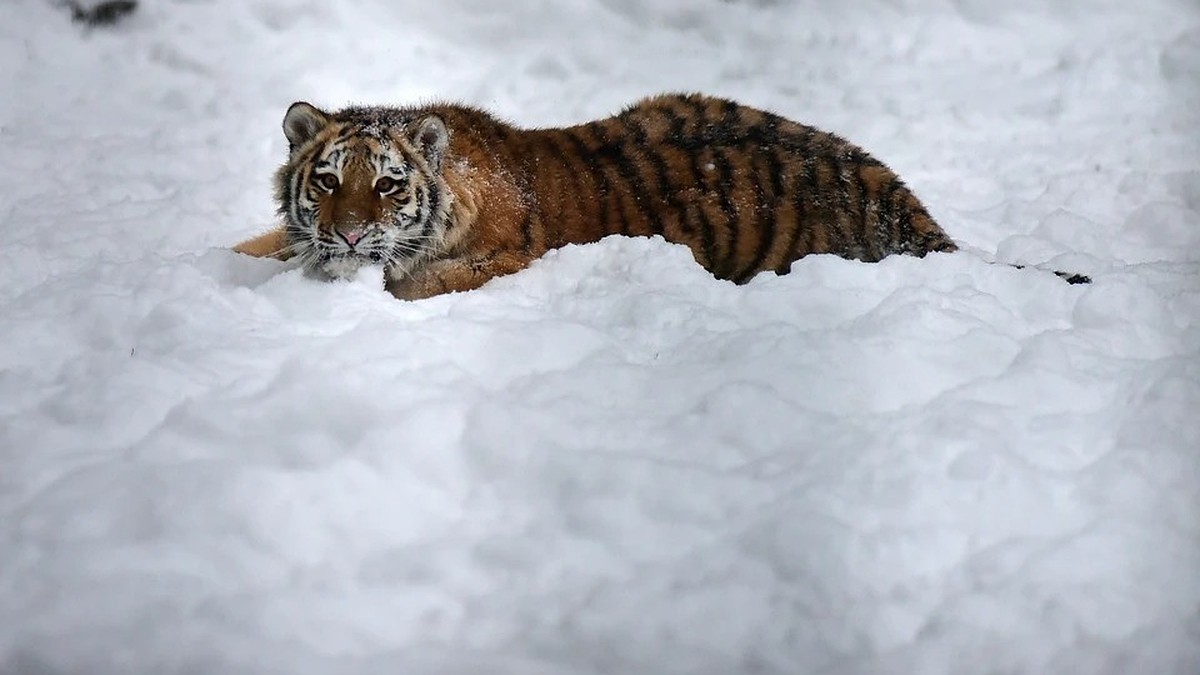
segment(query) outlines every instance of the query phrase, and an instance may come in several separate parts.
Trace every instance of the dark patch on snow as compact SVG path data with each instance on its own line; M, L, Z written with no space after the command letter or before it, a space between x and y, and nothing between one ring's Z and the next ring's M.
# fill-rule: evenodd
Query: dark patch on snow
M138 5L137 0L108 0L87 6L75 0L66 3L72 13L72 21L92 27L105 26L112 26L125 19L135 11Z

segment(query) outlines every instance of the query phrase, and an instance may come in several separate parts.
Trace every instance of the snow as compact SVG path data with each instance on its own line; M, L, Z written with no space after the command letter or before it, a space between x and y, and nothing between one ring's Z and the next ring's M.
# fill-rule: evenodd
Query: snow
M11 675L154 673L596 675L602 673L1200 673L1200 13L1194 0L1056 2L973 0L750 1L606 0L435 3L380 0L146 0L124 24L84 30L45 0L0 3L0 154L6 167L0 205L0 673ZM528 270L468 293L403 303L383 293L378 269L345 283L317 283L284 264L236 256L226 248L271 223L270 175L287 148L278 124L293 99L330 107L446 98L478 104L525 125L567 124L608 114L643 94L691 89L733 97L848 136L896 168L966 251L869 265L819 255L740 287L713 279L683 249L658 240L616 238L552 253ZM1091 274L1092 286L1071 286L1045 272L988 263L991 259Z

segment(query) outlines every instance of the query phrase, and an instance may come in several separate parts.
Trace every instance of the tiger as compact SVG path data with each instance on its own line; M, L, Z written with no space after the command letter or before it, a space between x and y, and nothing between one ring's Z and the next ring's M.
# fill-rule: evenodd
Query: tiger
M385 288L398 299L413 300L475 289L497 277L518 272L554 248L597 241L609 235L654 236L689 247L696 261L716 277L741 284L766 271L786 275L795 261L810 254L829 254L872 263L894 254L950 253L959 249L898 175L863 149L837 135L732 100L693 93L652 95L606 118L566 127L530 129L517 127L473 106L443 103L403 107L353 105L331 113L301 100L288 107L282 125L290 151L273 179L280 227L234 246L236 252L285 260L296 258L307 273L325 279L348 279L364 266L383 265Z

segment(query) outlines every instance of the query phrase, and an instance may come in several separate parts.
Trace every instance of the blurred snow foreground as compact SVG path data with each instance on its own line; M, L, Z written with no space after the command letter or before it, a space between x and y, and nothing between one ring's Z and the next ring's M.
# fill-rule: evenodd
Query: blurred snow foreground
M0 142L5 167L0 214L0 674L186 674L1200 673L1200 8L1193 0L752 2L607 0L437 3L378 0L148 1L113 28L82 29L46 0L0 3ZM235 256L224 247L270 224L269 175L286 150L278 122L290 101L399 103L441 97L476 103L526 125L567 124L608 114L641 95L692 89L728 96L847 135L896 168L967 252L869 265L816 256L739 288L708 276L684 249L656 240L618 239L563 250L475 292L404 304L381 291L378 270L350 283L319 284L278 263ZM988 262L991 258L1091 273L1090 288Z

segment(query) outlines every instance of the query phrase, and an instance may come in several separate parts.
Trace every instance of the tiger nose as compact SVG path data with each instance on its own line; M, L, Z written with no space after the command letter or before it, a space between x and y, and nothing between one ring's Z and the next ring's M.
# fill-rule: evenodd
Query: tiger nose
M352 227L354 228L342 229L337 230L340 236L352 247L360 240L361 240L365 233L362 227Z

